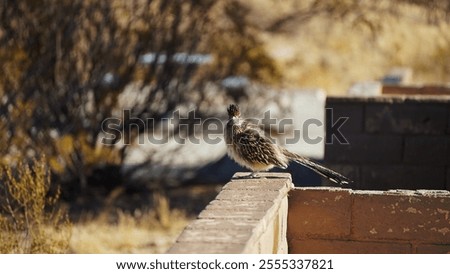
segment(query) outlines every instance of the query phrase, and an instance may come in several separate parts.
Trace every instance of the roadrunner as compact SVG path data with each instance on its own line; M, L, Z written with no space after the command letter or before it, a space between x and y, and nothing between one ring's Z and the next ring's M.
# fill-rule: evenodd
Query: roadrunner
M263 171L267 171L275 167L283 168L284 169L288 167L290 160L296 162L312 170L333 182L340 184L346 184L351 181L344 176L334 171L315 163L308 159L297 154L293 153L271 141L258 126L251 123L240 118L239 106L232 104L227 109L229 118L224 131L224 135L227 146L227 152L230 157L240 165L249 169L253 172L249 177L257 177L257 172Z

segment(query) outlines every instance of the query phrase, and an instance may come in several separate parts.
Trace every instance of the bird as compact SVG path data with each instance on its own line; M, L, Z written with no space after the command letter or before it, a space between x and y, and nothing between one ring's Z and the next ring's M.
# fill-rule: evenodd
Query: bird
M265 134L257 125L253 124L249 121L242 119L239 106L235 104L231 104L227 109L229 119L226 124L224 130L224 137L227 147L227 152L228 156L240 165L252 171L249 177L254 178L259 177L258 172L267 171L275 167L286 169L291 161L295 162L304 166L333 182L339 184L347 184L351 181L346 177L307 158L294 153L275 143L269 138Z

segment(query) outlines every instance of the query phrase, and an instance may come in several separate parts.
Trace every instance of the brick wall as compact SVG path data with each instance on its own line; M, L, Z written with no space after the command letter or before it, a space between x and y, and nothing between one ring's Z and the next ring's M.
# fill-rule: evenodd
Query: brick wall
M198 218L186 227L168 253L328 253L450 253L450 192L445 190L402 190L380 191L355 190L330 187L312 187L292 188L292 181L289 173L263 173L261 178L246 179L240 177L249 173L237 173L210 204L199 214Z
M446 191L427 190L417 191L398 190L394 191L357 191L345 189L321 187L323 188L297 188L290 191L289 200L287 234L289 253L450 253L450 193Z
M239 177L250 173L236 173L232 180L228 183L213 201L199 214L198 218L188 225L167 253L287 253L287 242L286 234L288 207L287 193L293 187L290 173L261 173L262 178L244 179Z
M332 142L326 144L324 163L328 166L350 177L355 182L351 187L355 189L371 189L376 190L399 189L450 189L450 96L382 96L369 98L353 97L329 97L325 106L333 111L328 113L327 122L332 112L334 121L340 117L349 117L340 130L350 144L340 144L334 137Z

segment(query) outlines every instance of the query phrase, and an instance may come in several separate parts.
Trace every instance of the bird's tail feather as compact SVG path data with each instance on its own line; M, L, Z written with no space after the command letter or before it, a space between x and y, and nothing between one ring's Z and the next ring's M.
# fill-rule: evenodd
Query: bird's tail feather
M310 169L333 182L340 184L347 184L352 181L349 180L349 179L342 175L330 169L320 165L308 159L297 154L291 152L285 149L283 151L284 155L288 157L289 159L298 163Z

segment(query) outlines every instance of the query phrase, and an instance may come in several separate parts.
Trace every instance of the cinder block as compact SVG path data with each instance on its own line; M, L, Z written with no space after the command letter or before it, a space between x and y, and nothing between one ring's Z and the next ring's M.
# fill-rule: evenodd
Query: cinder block
M397 240L420 241L429 243L450 244L450 193L445 191L444 192L430 191L429 193L423 191L418 194L412 191L369 192L358 191L353 194L352 215L352 239L365 240Z
M404 160L402 160L406 163L419 164L432 164L438 166L444 166L449 163L450 155L450 136L409 136L405 137Z
M416 253L423 254L450 254L450 245L441 245L423 244L419 244L416 248Z
M232 190L223 189L216 197L217 200L224 200L247 201L273 201L282 197L279 191L273 190L263 190L259 191L251 190L240 190L236 189Z
M277 217L275 217L275 218L271 220L267 220L268 224L266 228L262 234L257 237L253 238L257 238L257 242L252 244L253 245L257 245L259 250L258 254L259 253L264 254L272 254L277 253L278 247L279 237L278 239L279 233L279 225Z
M252 209L244 210L232 210L210 209L205 209L197 216L201 219L239 219L258 220L262 219L266 214L266 211L260 210L256 210Z
M166 253L173 254L237 254L241 253L245 249L245 245L241 244L230 244L232 243L225 244L203 243L196 243L186 242L182 243L176 242Z
M185 229L209 230L213 230L219 228L223 230L253 230L259 224L259 220L247 219L210 219L204 218L206 219L197 219L191 222Z
M259 173L257 178L247 178L250 173L236 173L233 177L230 182L226 184L223 188L225 190L255 190L259 191L264 190L278 191L282 194L286 194L292 187L293 189L291 174L287 173L263 172Z
M280 206L279 213L277 217L278 233L278 242L276 246L277 246L277 254L287 254L288 252L287 237L287 228L288 206L288 199L287 197L281 202Z
M228 220L235 219L242 220L240 219L249 220L260 220L266 216L274 214L273 212L277 210L280 202L277 195L272 195L274 191L271 191L268 195L264 195L264 191L249 191L254 193L252 196L262 198L258 200L250 199L244 199L230 200L224 199L226 200L218 199L223 196L228 197L233 197L232 193L234 193L235 197L239 197L239 195L250 195L253 193L235 193L238 190L231 190L229 191L224 190L217 196L218 198L210 203L197 217L201 219L224 219ZM271 194L274 200L264 200L264 198ZM227 192L224 195L223 192Z
M277 177L273 178L269 177L265 177L260 179L233 179L223 187L223 190L254 190L258 191L265 190L278 191L285 188L290 179L277 179Z
M331 101L327 98L326 108L329 109L326 113L326 121L330 121L334 123L342 118L346 120L339 129L344 135L349 134L362 133L364 128L363 126L364 120L363 116L364 112L364 105L359 102L354 102L340 103ZM328 129L332 125L326 125Z
M294 254L387 254L405 254L412 253L410 243L388 242L379 242L344 240L318 239L290 239L288 243L289 247L289 253Z
M369 133L377 133L416 134L444 134L447 127L447 105L443 103L434 103L426 102L422 103L418 102L408 102L407 101L400 103L393 103L389 104L383 103L374 103L366 105L365 118L365 131Z
M246 200L213 200L207 205L205 209L212 210L217 210L240 211L267 211L275 205L275 201L265 200L256 201Z
M351 135L345 136L350 144L327 144L325 147L325 162L342 164L347 163L361 164L368 163L400 163L402 158L402 137L398 136L384 135L365 135Z
M206 229L208 230L200 229L185 229L178 238L176 242L183 243L181 242L198 243L227 244L246 244L252 235L252 230L223 230L219 228L214 229Z
M446 133L449 134L450 134L450 105L448 108L448 113L447 124L447 128Z
M446 185L446 189L450 191L450 167L448 167L447 170L447 174Z
M445 167L414 165L405 166L407 165L365 165L361 167L361 180L358 186L359 189L374 190L403 189L445 189Z
M241 178L242 174L238 174L223 189L211 203L199 214L198 218L188 225L179 237L175 245L170 249L168 253L259 253L286 252L287 248L285 233L287 220L287 194L292 185L290 174L270 173L262 173L261 178L251 179Z
M298 188L291 191L288 198L289 202L287 233L287 239L295 239L313 237L328 237L341 238L350 235L351 203L350 191L345 189L335 188L322 187L318 188Z

